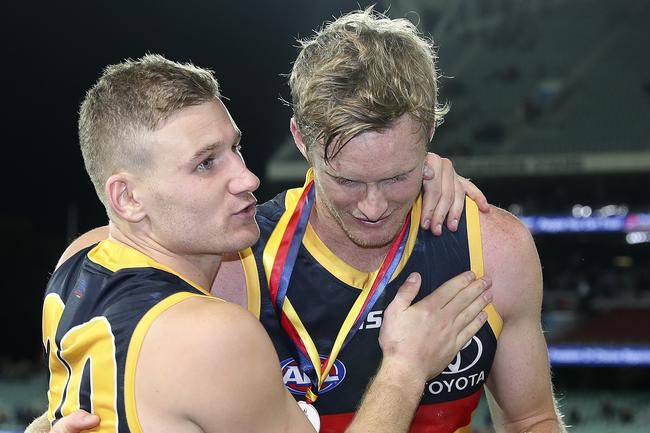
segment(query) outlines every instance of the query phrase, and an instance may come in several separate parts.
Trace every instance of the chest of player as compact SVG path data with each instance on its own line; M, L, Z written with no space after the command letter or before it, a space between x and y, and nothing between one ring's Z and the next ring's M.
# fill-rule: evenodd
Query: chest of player
M357 406L369 382L376 371L381 360L381 351L378 341L384 310L393 299L397 290L411 272L418 271L422 276L422 286L418 299L428 294L450 278L469 269L469 257L461 246L452 244L444 248L433 248L421 239L416 245L405 266L389 284L373 306L349 343L342 348L320 391L316 406L322 415L354 411ZM329 356L344 322L361 291L337 278L320 265L305 249L301 247L287 292L287 296L323 360ZM489 372L496 348L496 336L487 322L484 327L472 338L441 375L428 382L423 393L422 404L447 402L463 399L479 391ZM268 288L262 286L260 318L271 338L280 359L284 383L297 400L304 399L304 394L311 382L296 360L296 346L282 328L268 295Z

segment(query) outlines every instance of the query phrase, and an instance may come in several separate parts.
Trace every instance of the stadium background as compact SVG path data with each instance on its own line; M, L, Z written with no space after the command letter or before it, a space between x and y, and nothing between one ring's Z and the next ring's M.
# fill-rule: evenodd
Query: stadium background
M408 16L435 39L440 57L442 98L452 104L450 113L434 138L433 150L453 159L459 172L474 179L493 203L519 215L534 233L544 269L544 321L560 403L572 432L645 432L650 421L650 55L650 0L395 0L376 4L393 18ZM304 167L288 138L289 110L278 99L289 97L285 76L296 53L295 38L308 36L321 22L366 4L354 1L242 0L231 2L200 0L118 1L90 0L61 2L10 2L3 7L3 127L1 224L4 241L0 282L3 298L0 320L0 431L21 431L29 420L44 409L46 384L40 344L40 304L43 289L57 258L71 238L106 220L83 169L76 138L76 113L83 94L107 64L153 52L214 69L232 114L244 133L243 153L251 169L263 179L257 199L268 199L280 189L300 181ZM476 432L491 432L486 408L481 405L473 427Z

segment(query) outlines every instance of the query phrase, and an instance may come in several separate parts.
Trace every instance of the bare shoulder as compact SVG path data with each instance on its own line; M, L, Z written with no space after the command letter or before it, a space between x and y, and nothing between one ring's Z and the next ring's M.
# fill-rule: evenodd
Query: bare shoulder
M516 217L506 210L491 205L491 212L479 214L483 244L490 249L494 249L493 244L498 244L503 249L525 249L534 246L532 237L527 227Z
M513 314L522 309L536 308L541 301L541 267L533 238L527 227L511 213L496 207L492 207L489 213L480 213L481 232L485 272L492 280L496 308L502 315L507 316Z
M537 254L534 241L527 227L511 213L496 207L492 207L489 213L479 213L484 260L490 271L505 270L506 265L526 265L531 259L534 263L537 259Z
M194 426L189 431L199 427L202 431L240 431L240 427L247 427L236 422L246 415L251 398L247 393L254 388L258 393L261 387L274 398L284 395L277 358L271 342L260 323L243 308L214 298L197 297L184 300L160 314L151 325L145 337L141 348L136 371L136 390L138 413L144 431L188 431L185 424L191 419Z
M109 231L108 226L103 226L91 230L83 234L73 241L66 249L60 258L56 266L57 268L68 259L81 250L108 238Z

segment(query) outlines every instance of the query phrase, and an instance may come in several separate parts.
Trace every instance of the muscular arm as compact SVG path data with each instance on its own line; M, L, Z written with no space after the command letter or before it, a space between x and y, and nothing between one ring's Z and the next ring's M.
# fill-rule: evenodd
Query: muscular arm
M183 302L164 313L152 326L144 341L136 372L137 407L143 431L192 432L283 432L287 431L310 432L311 428L304 416L283 386L277 356L262 326L246 311L234 305L213 300L192 299Z
M555 407L547 348L541 327L542 276L540 263L533 239L527 229L515 217L500 209L495 208L489 214L480 214L485 268L485 273L492 278L495 307L504 320L495 358L487 383L489 389L499 407L490 408L500 411L492 417L500 421L497 430L509 433L520 432L540 433L565 431Z

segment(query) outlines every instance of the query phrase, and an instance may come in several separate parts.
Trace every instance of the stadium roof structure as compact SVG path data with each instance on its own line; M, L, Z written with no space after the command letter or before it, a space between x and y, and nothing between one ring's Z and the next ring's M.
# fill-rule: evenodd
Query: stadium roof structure
M441 73L441 101L449 103L451 110L434 136L432 150L452 158L459 173L476 177L650 172L650 57L646 54L650 39L650 2L643 0L614 1L578 0L519 1L515 0L398 0L390 2L389 14L393 17L406 17L417 23L423 31L430 33L437 46ZM272 181L301 181L306 165L288 137L278 148L267 166L267 178Z

